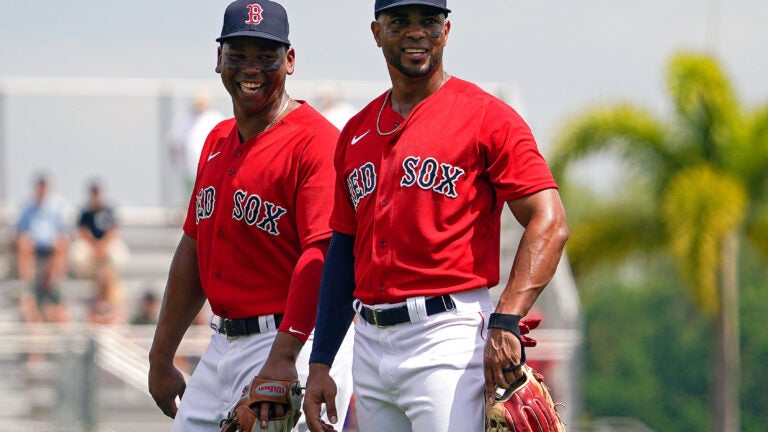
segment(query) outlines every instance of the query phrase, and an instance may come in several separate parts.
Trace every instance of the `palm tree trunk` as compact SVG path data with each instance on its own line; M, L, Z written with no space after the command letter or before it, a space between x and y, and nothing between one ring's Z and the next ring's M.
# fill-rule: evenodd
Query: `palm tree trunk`
M721 269L721 309L716 318L715 356L713 376L715 381L712 390L713 420L714 432L740 432L739 394L740 346L737 266L738 258L738 243L736 233L729 233L724 239L723 243Z

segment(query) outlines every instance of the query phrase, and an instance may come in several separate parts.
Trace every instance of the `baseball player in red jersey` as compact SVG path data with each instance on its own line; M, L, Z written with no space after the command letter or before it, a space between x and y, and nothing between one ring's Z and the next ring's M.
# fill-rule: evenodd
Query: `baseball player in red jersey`
M255 376L273 379L305 381L316 311L321 269L331 232L328 223L332 205L333 170L332 153L339 131L306 102L291 99L285 90L286 76L294 72L295 54L288 39L288 19L283 6L267 0L235 1L226 8L216 69L232 99L235 117L218 124L209 134L200 157L196 181L183 228L184 233L172 261L162 307L150 354L149 390L163 413L174 418L173 432L219 431L220 424ZM210 322L215 331L188 385L171 362L183 335L207 298L215 315ZM347 357L334 372L342 382L339 403L346 409L351 393L351 336ZM260 417L264 426L271 410L283 408L263 405ZM181 397L180 406L176 406L175 397ZM304 423L295 430L306 430Z
M441 57L451 29L445 0L376 0L372 33L387 62L393 87L358 113L344 127L336 149L336 197L330 224L334 231L323 271L317 321L304 407L311 431L333 430L319 415L323 403L334 420L334 381L328 372L353 316L357 314L353 360L354 391L360 432L400 431L483 432L485 395L492 396L496 386L506 388L521 374L519 366L524 360L518 326L554 273L568 235L564 212L554 180L527 125L511 107L470 83L445 73ZM505 202L525 229L505 288L495 309L487 289L499 283L500 218Z

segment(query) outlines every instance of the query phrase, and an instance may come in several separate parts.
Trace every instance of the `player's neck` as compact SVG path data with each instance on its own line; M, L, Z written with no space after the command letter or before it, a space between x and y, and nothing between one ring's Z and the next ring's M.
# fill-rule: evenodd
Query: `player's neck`
M258 134L264 132L272 127L294 109L296 108L296 104L287 93L283 93L281 97L277 100L271 106L256 114L250 114L242 112L235 112L235 116L242 143L246 141Z
M440 67L426 79L417 80L409 79L392 79L393 84L390 103L393 110L397 111L403 118L407 117L416 105L438 90L447 81L450 76Z

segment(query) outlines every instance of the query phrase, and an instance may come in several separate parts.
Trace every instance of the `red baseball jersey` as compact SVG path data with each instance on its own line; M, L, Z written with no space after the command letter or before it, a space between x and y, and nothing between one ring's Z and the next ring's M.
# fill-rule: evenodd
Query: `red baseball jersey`
M235 119L222 121L209 134L201 154L195 185L184 226L185 233L196 240L200 281L214 313L220 316L233 319L284 312L293 270L305 246L330 237L329 219L332 208L333 168L333 151L339 131L306 102L268 129L241 144ZM289 323L306 333L313 328L317 302L304 302L291 307L305 308L307 313L291 314L306 322ZM299 287L317 296L319 278L310 286ZM301 299L310 296L292 296Z
M473 84L453 77L436 92L418 104L405 120L386 103L386 94L380 96L349 121L342 132L335 155L336 179L336 197L330 226L341 233L355 235L355 297L368 304L400 302L411 296L433 296L498 284L501 212L505 203L545 189L558 187L538 149L529 127L511 107Z

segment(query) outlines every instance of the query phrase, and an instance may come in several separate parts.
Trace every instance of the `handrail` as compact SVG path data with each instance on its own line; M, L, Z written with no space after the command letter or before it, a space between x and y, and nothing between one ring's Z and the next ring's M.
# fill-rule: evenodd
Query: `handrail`
M149 373L148 350L134 343L106 326L100 326L93 331L97 344L96 361L99 366L121 379L134 388L148 395L147 378ZM185 379L189 378L185 373Z
M154 329L150 326L110 325L99 325L84 323L38 323L0 322L0 354L17 354L36 353L59 354L67 352L84 352L87 348L88 340L93 339L96 343L96 363L102 368L119 378L130 386L149 396L147 381L149 370L149 346L136 341L147 341L147 332ZM204 332L193 328L186 336L180 347L180 355L201 354L208 338L203 338ZM186 381L190 378L188 373L181 371Z

